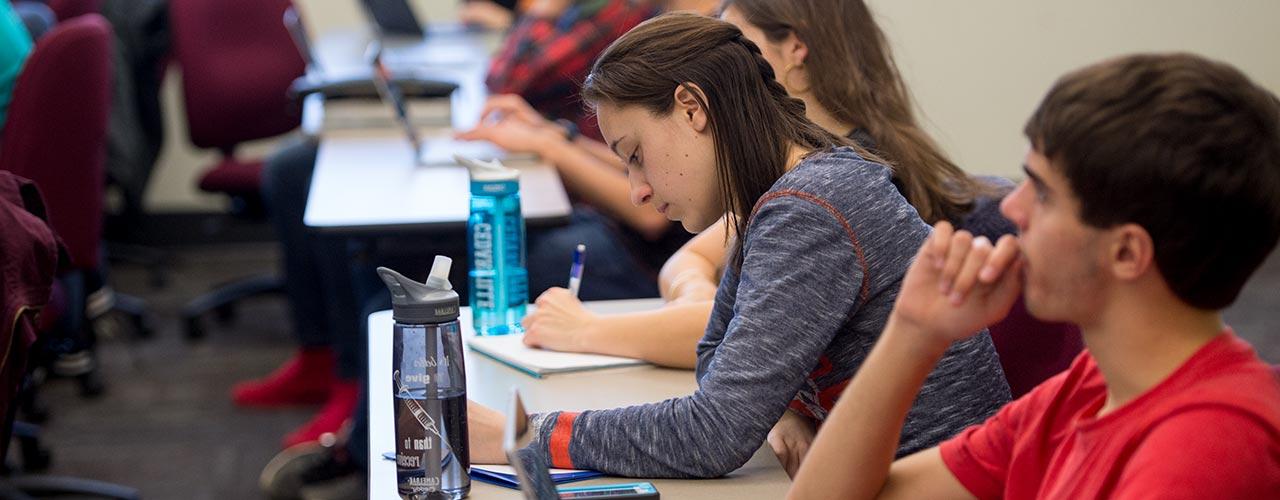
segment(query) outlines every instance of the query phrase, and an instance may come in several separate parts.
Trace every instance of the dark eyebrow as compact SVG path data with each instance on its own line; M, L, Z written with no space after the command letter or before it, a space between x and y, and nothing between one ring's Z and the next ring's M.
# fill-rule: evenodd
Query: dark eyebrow
M1048 187L1042 177L1032 171L1030 167L1024 164L1021 168L1035 186L1036 186L1037 190L1047 191Z
M609 147L617 156L622 157L621 153L618 152L617 147L620 141L626 138L625 134L624 136L620 138L609 143Z

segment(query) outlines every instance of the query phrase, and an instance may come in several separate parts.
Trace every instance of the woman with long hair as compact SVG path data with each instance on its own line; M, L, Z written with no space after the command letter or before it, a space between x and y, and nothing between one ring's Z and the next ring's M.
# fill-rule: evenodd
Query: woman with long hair
M966 230L995 239L1016 229L998 212L998 197L1010 189L1013 183L997 178L975 179L956 166L918 125L912 112L912 103L885 38L865 3L859 0L798 0L783 2L764 0L725 0L722 18L740 28L746 38L757 44L776 77L790 95L804 101L806 117L833 134L845 136L893 166L893 184L928 224L945 219ZM594 352L640 358L666 366L691 367L695 364L694 347L702 335L730 241L723 224L718 224L701 233L668 260L659 274L659 294L670 303L660 310L602 316L589 312L564 289L551 289L538 300L540 309L528 317L526 342L555 350ZM661 329L650 328L655 323L663 325Z
M823 420L836 395L869 351L897 294L897 286L928 228L893 185L891 171L851 141L818 126L806 117L803 101L789 96L758 48L730 23L695 15L669 14L643 23L610 46L596 62L582 89L583 99L594 107L605 142L626 164L634 203L647 204L696 233L727 217L734 242L704 336L697 346L699 388L694 394L657 403L607 410L537 414L531 420L535 437L529 448L557 467L589 468L617 475L653 477L717 477L745 464L789 405ZM980 334L951 348L938 368L930 374L901 434L900 454L928 446L985 417L1009 397L989 336ZM470 411L475 462L503 461L500 445L502 416L477 406Z

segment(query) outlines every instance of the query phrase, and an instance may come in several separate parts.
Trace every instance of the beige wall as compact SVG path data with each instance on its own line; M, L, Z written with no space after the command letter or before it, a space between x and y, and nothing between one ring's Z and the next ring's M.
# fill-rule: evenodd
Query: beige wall
M1280 0L1090 0L1056 1L977 0L961 1L923 0L869 0L895 48L897 59L924 113L926 126L960 164L972 172L1016 176L1026 144L1021 135L1022 123L1055 78L1066 71L1108 56L1137 51L1187 50L1228 61L1274 91L1280 92L1280 31L1275 26L1280 17ZM147 196L151 210L186 210L222 206L221 197L198 194L194 186L200 165L215 158L212 154L192 152L187 140L175 78L168 79L164 97L169 127L168 141ZM355 0L298 0L313 34L358 26L364 21ZM411 0L421 17L435 20L452 19L457 8L454 0ZM269 152L273 142L252 145L246 152Z
M1190 51L1230 62L1267 88L1280 94L1280 28L1280 0L1081 0L1061 1L971 0L967 1L869 0L893 45L900 65L933 134L963 167L973 172L1017 176L1026 144L1021 134L1022 125L1049 86L1062 73L1109 56L1138 51Z

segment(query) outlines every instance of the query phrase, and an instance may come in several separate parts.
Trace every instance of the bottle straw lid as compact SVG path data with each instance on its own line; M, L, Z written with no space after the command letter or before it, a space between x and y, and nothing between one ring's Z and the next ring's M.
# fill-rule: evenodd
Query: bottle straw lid
M456 320L459 315L459 298L447 278L451 267L451 258L437 255L426 283L420 283L406 277L395 271L385 267L377 267L377 272L388 288L392 296L393 318L398 322L412 324L436 324Z

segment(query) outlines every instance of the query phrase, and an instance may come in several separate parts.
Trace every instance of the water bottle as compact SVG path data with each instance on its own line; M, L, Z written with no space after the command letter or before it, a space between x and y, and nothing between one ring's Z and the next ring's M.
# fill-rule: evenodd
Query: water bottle
M426 284L416 282L382 266L376 270L391 292L394 319L392 373L398 492L402 499L457 499L467 496L470 488L466 389L462 339L459 323L459 298L448 279L451 261L448 257L436 256Z
M477 335L498 335L524 332L520 323L525 313L528 296L528 278L525 261L525 229L520 204L518 171L503 166L497 161L487 162L458 158L461 163L470 169L470 215L468 220L469 300L473 313L473 323Z

